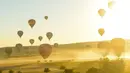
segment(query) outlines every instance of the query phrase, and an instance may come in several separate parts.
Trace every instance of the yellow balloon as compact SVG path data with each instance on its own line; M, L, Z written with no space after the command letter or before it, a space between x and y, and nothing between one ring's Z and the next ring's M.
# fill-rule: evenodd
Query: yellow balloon
M111 40L111 45L114 47L124 47L125 45L125 40L121 38L115 38Z
M99 9L98 12L98 13L102 18L105 14L107 12L103 9Z
M111 46L109 42L105 41L101 42L99 42L97 46L98 46L99 49L98 50L100 54L104 57L105 57L109 54Z
M105 32L106 31L102 28L100 28L99 30L98 28L98 32L102 37L103 35Z
M108 8L112 9L112 7L114 3L114 1L109 1L108 4Z
M118 57L122 54L123 51L124 53L125 47L125 40L121 38L115 38L111 40L111 44L114 51Z

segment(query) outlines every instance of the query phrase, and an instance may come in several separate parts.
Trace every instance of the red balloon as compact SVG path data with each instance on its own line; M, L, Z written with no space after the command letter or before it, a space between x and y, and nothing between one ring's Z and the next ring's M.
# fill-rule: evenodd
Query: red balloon
M41 56L45 59L49 57L52 52L52 46L49 44L41 44L39 48L39 52Z

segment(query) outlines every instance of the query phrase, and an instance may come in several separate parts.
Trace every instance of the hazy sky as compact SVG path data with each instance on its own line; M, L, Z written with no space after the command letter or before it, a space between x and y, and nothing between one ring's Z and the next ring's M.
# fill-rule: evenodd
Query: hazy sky
M130 37L130 33L128 34L130 31L129 27L130 21L129 23L130 10L127 10L129 6L128 7L129 0L121 0L124 1L118 0L117 2L114 9L110 11L107 6L108 0L0 0L0 10L1 8L0 15L0 23L1 27L0 28L1 29L0 34L0 46L11 46L16 44L17 43L21 43L24 45L30 45L29 40L30 39L34 39L35 41L34 45L39 45L37 44L48 42L48 40L46 37L46 32L52 32L54 35L52 39L51 43L56 43L54 42L63 43L82 42L90 41L94 41L106 39L110 39L114 37L121 37L128 38ZM107 12L103 19L101 19L97 12L99 8L105 8ZM28 20L30 19L35 19L36 23L33 29L32 30L28 24ZM105 33L103 37L99 36L97 29L101 27L105 28ZM25 32L24 33L21 39L18 37L17 32L18 30L22 30ZM38 36L43 36L43 40L41 43L38 39ZM47 15L49 17L47 21L43 18Z

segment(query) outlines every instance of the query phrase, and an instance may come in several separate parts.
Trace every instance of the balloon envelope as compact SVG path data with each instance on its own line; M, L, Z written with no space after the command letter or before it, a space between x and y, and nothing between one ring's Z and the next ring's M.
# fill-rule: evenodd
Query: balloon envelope
M41 44L39 47L39 52L41 56L45 59L49 57L52 52L52 46L49 44Z
M58 43L54 43L54 47L58 47Z
M44 37L40 36L38 38L41 42L43 38Z
M23 31L19 30L17 33L20 38L22 37L23 33Z
M115 53L118 57L124 52L125 48L125 40L121 38L114 38L111 40L111 44L113 49Z
M112 9L113 6L115 2L113 1L109 1L108 4L108 8Z
M47 32L46 35L49 40L51 39L53 35L52 32Z
M34 39L30 39L29 41L31 45L35 42Z
M12 48L8 47L5 48L5 53L9 54L8 55L9 57L12 53Z
M105 14L107 12L103 9L99 9L98 12L98 13L102 18Z
M108 55L111 47L110 43L106 41L102 41L104 42L99 42L97 46L98 46L99 49L97 50L103 55L101 56L105 56L104 57Z
M30 19L29 21L28 19L28 24L29 24L31 28L33 28L36 22L34 19Z
M18 45L17 43L15 47L18 48L22 48L22 44L18 43Z
M23 47L22 44L19 43L15 45L15 47L18 51L19 52L21 51L19 50Z
M98 28L98 32L102 37L105 32L104 28L100 28L99 30Z
M121 38L115 38L111 40L111 43L113 47L119 47L123 46L124 48L125 44L125 40Z
M47 20L48 18L48 16L43 17Z

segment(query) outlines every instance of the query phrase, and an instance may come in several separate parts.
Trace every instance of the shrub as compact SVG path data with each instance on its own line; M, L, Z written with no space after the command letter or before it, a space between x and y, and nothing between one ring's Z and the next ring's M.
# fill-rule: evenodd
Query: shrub
M93 67L89 69L88 70L86 73L99 73L99 70L96 68Z
M0 70L0 73L2 73L2 70Z
M14 71L13 70L9 70L9 73L14 73Z
M16 72L19 73L23 73L20 71Z
M37 62L38 63L40 63L39 59Z
M47 60L44 61L47 62Z
M48 73L46 72L50 72L50 69L49 68L45 68L44 71L44 72Z
M52 60L49 60L49 62L52 62Z
M74 73L73 70L74 69L66 69L65 68L64 73Z
M79 72L74 72L77 73L81 73Z
M62 70L66 69L67 68L63 65L61 65L60 68Z

